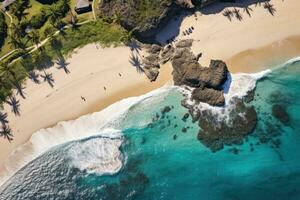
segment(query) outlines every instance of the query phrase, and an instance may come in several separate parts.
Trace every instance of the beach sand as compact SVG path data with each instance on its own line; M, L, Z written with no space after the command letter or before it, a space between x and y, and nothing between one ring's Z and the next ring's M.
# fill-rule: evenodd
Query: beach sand
M45 83L37 85L28 80L25 91L28 97L24 100L20 99L21 117L16 117L11 114L10 109L6 104L5 109L9 114L10 125L14 134L14 140L11 144L4 140L0 140L0 175L3 170L5 161L15 148L27 141L34 132L42 128L50 127L61 121L74 119L82 115L100 110L113 103L127 97L140 95L162 86L171 80L171 68L170 64L163 66L158 80L154 83L150 83L144 75L138 74L135 68L129 63L130 51L128 47L122 47L99 49L93 43L79 50L68 61L68 67L71 73L67 75L63 70L59 70L54 67L46 71L52 73L55 80L54 89ZM243 18L242 22L235 19L230 21L220 13L214 14L197 14L197 18L193 15L185 18L180 27L180 33L193 25L195 29L190 36L179 36L180 39L193 38L195 41L193 47L195 53L203 52L200 63L206 67L211 59L221 59L226 61L231 72L257 72L283 62L300 54L300 1L296 0L283 1L279 0L271 1L276 11L273 17L262 7L250 6L253 10L251 18L240 9ZM85 97L86 101L82 100L80 96Z
M231 21L224 17L222 12L214 14L203 14L212 12L222 6L214 5L210 6L203 11L203 13L197 12L196 15L187 16L182 22L180 28L180 39L184 39L191 38L195 40L192 50L197 54L201 52L203 57L198 61L204 66L208 66L210 59L220 59L225 61L232 72L257 72L272 67L292 58L300 56L300 1L296 0L283 1L281 0L271 0L270 2L276 10L273 16L263 7L263 2L260 6L250 5L251 11L251 17L241 8L237 7L243 17L241 21L233 17ZM194 30L192 34L184 36L182 32L193 26ZM229 10L233 10L233 7L228 7Z
M33 83L31 80L27 80L25 89L26 99L20 99L20 110L21 116L15 117L11 112L11 108L6 104L4 109L9 115L8 119L14 134L14 140L10 143L4 139L0 140L0 173L3 168L3 162L14 149L27 141L34 132L40 129L53 126L59 122L78 118L80 116L100 110L115 102L128 97L141 95L167 84L171 79L171 65L167 64L162 67L160 75L157 81L151 83L143 74L138 73L134 67L130 64L129 60L131 53L130 49L127 47L96 48L96 44L90 44L79 50L67 61L70 73L66 74L63 70L53 67L46 71L52 74L55 81L53 89L48 84L44 82L38 85ZM85 98L85 102L81 97Z

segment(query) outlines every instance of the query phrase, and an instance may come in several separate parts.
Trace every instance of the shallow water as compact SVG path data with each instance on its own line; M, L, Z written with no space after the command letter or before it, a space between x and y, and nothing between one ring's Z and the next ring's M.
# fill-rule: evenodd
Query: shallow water
M145 99L131 107L117 128L122 130L123 136L112 138L96 136L82 140L66 143L53 148L24 167L0 188L0 199L110 199L202 199L206 200L257 199L300 199L300 113L300 63L290 63L275 70L257 82L254 101L249 104L255 106L259 117L259 121L254 133L245 140L243 145L232 147L227 146L223 150L213 153L197 140L198 125L192 122L190 116L185 123L182 119L187 110L180 105L182 94L175 88L157 96ZM100 173L94 168L111 163L111 158L123 161L123 166L118 173L113 175ZM276 103L287 110L290 121L284 124L272 116L272 107ZM162 115L161 110L166 106L170 106L171 110ZM118 146L123 142L119 152Z

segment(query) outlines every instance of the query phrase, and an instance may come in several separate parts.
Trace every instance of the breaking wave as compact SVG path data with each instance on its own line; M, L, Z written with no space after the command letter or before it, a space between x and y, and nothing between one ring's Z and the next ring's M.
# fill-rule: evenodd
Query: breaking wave
M249 74L245 73L229 74L228 78L223 87L225 100L225 106L218 107L210 105L206 103L197 103L191 99L193 89L189 87L181 88L182 92L188 97L186 101L187 104L192 107L194 111L208 111L214 116L219 119L220 122L224 120L228 122L229 118L229 114L235 107L235 100L240 99L246 96L249 92L254 90L256 85L257 80L262 78L271 72L271 70L267 70L257 73Z
M5 163L5 168L2 173L0 179L0 186L2 185L19 170L26 165L55 146L69 142L97 136L102 138L96 141L86 142L82 148L79 143L71 148L70 147L69 155L72 165L78 169L101 174L102 173L116 173L121 167L121 152L119 151L122 141L121 137L122 133L119 129L120 123L132 106L136 105L145 100L168 91L173 87L165 86L161 88L141 96L124 99L111 105L100 112L97 112L83 116L75 120L59 122L57 125L51 128L42 129L34 133L29 140L29 141L14 150Z
M87 141L82 144L79 142L72 145L67 153L71 165L78 169L89 173L106 174L112 174L117 172L121 169L124 159L120 150L123 140L120 124L131 108L148 99L169 91L175 88L172 86L166 86L139 97L133 97L122 100L114 104L99 112L83 116L75 120L62 122L51 128L42 129L34 133L28 142L18 148L13 152L5 163L5 168L0 178L0 186L4 184L7 180L23 167L38 157L57 145L61 145L68 142L80 140L93 137L99 137L99 139ZM241 98L247 95L247 93L255 88L257 81L271 72L271 70L267 70L259 73L249 74L242 73L230 75L228 80L224 85L225 107L214 107L204 103L197 104L198 110L209 110L219 118L225 119L232 108L233 102L235 98ZM191 96L192 88L174 87L181 91L186 96ZM280 66L280 67L300 61L300 58L295 58ZM192 106L197 106L189 97L187 103Z

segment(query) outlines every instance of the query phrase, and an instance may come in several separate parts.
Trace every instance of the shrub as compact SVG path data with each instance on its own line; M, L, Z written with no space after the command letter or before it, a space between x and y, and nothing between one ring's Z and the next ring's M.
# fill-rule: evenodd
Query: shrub
M3 46L5 38L6 38L7 34L7 27L8 29L7 25L5 21L5 17L3 13L1 11L0 14L0 49Z
M33 16L30 21L30 24L32 28L37 29L41 28L46 22L48 18L48 17L43 9L41 12L36 15Z

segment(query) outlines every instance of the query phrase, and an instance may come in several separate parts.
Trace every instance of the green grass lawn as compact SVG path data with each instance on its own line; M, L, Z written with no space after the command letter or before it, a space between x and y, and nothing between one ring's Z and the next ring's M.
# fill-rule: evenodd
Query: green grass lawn
M30 0L30 3L31 7L26 10L27 15L26 16L27 19L29 19L33 16L39 13L41 9L44 5L35 0Z
M125 41L129 38L129 33L125 29L118 25L114 24L109 24L101 20L97 20L99 21L94 21L83 25L75 29L69 29L65 30L65 34L58 36L62 43L62 47L61 52L66 55L72 52L76 48L81 47L90 43L97 42L104 46L115 45L120 44Z

